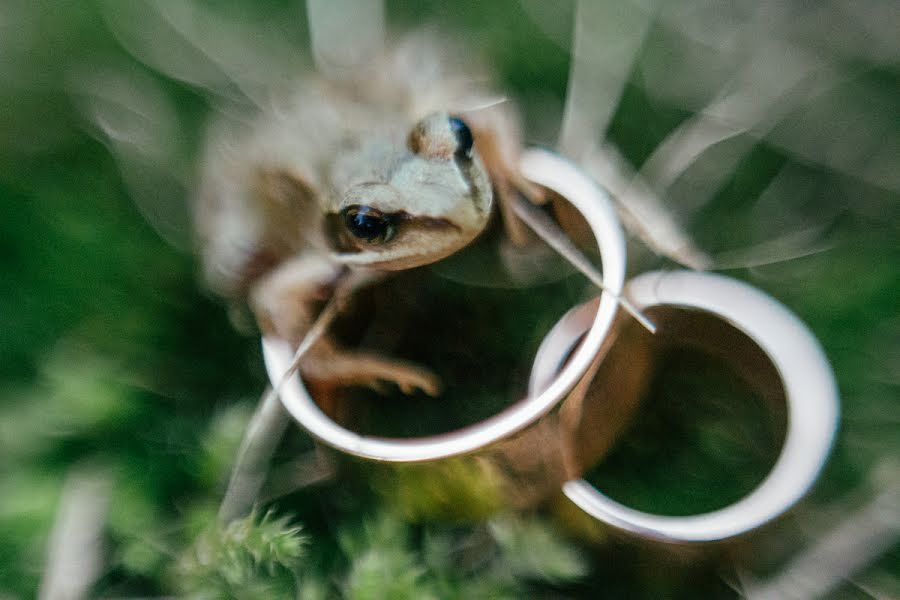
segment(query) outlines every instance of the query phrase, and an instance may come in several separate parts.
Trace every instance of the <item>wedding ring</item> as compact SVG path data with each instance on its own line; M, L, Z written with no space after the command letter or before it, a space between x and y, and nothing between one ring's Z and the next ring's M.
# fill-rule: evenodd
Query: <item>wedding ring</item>
M573 165L558 155L542 150L529 150L521 157L521 172L526 179L550 190L566 200L584 217L598 245L605 289L583 326L580 345L571 352L564 366L555 369L553 378L542 389L488 418L465 428L438 435L412 438L386 438L359 434L334 421L320 409L296 373L283 385L281 398L284 405L297 422L321 443L343 454L367 461L371 471L373 463L391 466L387 472L398 486L411 481L447 507L428 506L425 512L478 516L493 509L522 507L535 504L557 490L563 482L577 475L567 465L559 423L562 403L593 364L610 331L617 313L617 300L624 283L626 260L625 240L615 209L607 193ZM292 361L292 350L286 342L272 338L263 338L262 345L267 371L273 384L278 383ZM477 481L471 487L479 496L478 511L464 505L467 495L459 491L460 479Z
M624 294L658 326L657 336L651 336L626 321L619 320L609 338L619 337L608 354L599 357L598 372L583 393L581 419L571 442L581 453L575 462L582 472L589 468L598 451L591 448L591 436L608 437L609 433L603 429L602 412L618 405L633 406L644 389L633 381L648 381L652 372L653 348L662 342L698 346L729 361L738 374L766 396L783 400L787 409L787 429L783 447L773 468L757 488L736 503L716 511L690 516L666 516L637 511L612 500L583 479L573 479L562 485L565 496L587 514L604 523L646 538L672 542L708 542L726 539L753 530L780 516L800 499L814 483L829 454L839 417L839 402L833 372L820 345L808 328L783 305L752 286L720 275L687 271L646 273L628 282ZM536 359L530 383L531 394L550 385L554 374L587 329L595 304L587 303L571 310L546 337ZM616 382L623 378L631 380L625 386Z

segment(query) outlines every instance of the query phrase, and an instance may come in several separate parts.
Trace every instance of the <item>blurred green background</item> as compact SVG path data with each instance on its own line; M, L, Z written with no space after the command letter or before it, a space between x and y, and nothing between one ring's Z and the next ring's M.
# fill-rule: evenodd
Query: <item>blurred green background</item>
M353 476L281 498L274 509L222 531L214 517L238 442L265 381L257 338L235 332L222 305L199 287L194 257L167 244L138 212L113 153L84 115L80 74L109 65L151 79L177 111L178 151L194 157L211 100L210 91L169 76L130 55L113 32L118 4L65 0L30 2L6 0L0 6L0 243L3 255L0 306L0 598L33 597L42 579L51 530L67 483L97 475L110 483L101 570L89 597L338 597L361 598L482 597L735 597L735 563L761 576L774 570L826 525L864 502L881 480L871 474L896 470L900 438L898 425L900 210L897 203L898 75L896 54L848 52L850 33L828 47L814 34L810 43L842 76L823 97L783 114L770 138L757 139L708 204L681 212L677 196L671 205L702 247L714 255L815 225L817 253L771 265L728 272L773 294L811 326L833 363L841 391L843 419L834 454L814 494L788 519L724 550L674 551L614 536L592 545L566 535L543 514L507 517L479 524L407 523ZM742 397L719 368L686 354L665 369L632 432L592 476L614 496L646 509L682 513L719 507L754 486L772 462L777 429L763 409ZM530 143L553 144L569 69L568 28L574 11L571 4L470 2L388 2L387 21L397 32L429 23L456 34L493 60L504 88L524 109ZM666 55L682 68L704 45L667 20L652 25L607 133L630 163L638 168L663 139L729 80L700 59L692 98L657 90L653 77ZM522 347L533 348L543 328L586 292L577 276L518 297L495 292L487 301L507 308L509 317L489 332L496 363L524 374ZM307 32L302 2L201 2L213 15L278 31L291 47L306 49ZM900 595L900 552L896 546L833 597L867 597L865 589ZM859 152L835 165L796 153L797 143L824 144L834 136ZM485 293L437 278L435 295L462 306ZM634 244L634 272L666 264ZM291 429L282 456L312 447L299 430ZM767 196L785 172L803 184ZM869 165L894 164L887 178L872 177ZM716 168L716 155L700 167ZM489 319L485 310L468 317Z

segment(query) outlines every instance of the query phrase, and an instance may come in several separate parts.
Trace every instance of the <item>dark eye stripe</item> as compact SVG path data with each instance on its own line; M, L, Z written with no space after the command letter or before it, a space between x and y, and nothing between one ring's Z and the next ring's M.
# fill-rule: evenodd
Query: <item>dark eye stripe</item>
M449 122L450 128L456 138L457 144L457 148L454 156L458 159L471 159L474 143L474 139L471 131L464 121L456 117L450 117Z
M456 138L458 146L454 154L454 161L461 173L469 191L470 196L474 195L476 191L472 175L472 170L474 166L472 159L474 144L474 138L470 129L462 119L451 116L449 119L450 128Z

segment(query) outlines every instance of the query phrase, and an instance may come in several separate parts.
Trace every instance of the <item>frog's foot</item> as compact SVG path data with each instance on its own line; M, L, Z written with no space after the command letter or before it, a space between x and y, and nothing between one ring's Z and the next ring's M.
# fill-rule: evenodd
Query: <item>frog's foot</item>
M432 397L438 396L441 391L440 378L428 369L397 359L386 358L375 354L359 352L330 353L326 356L314 354L306 357L301 361L301 370L305 378L315 382L325 383L342 387L351 386L367 386L383 394L386 390L386 384L391 383L396 384L403 393L410 395L420 390Z

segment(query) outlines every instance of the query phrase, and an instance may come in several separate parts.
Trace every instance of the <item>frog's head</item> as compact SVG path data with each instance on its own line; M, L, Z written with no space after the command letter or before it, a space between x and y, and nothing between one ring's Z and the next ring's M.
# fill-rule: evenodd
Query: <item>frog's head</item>
M431 263L447 256L466 246L483 230L491 215L492 191L489 176L476 150L473 133L461 118L438 112L418 122L406 136L405 148L362 149L377 163L368 168L365 177L360 177L341 194L340 202L331 216L331 231L340 251L335 258L345 264L387 270L399 270Z

